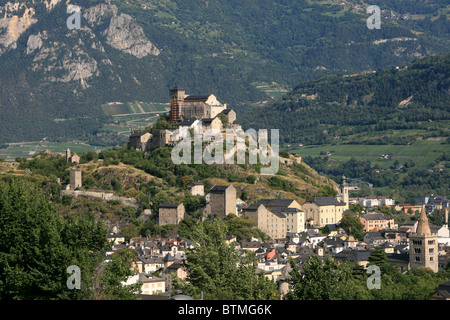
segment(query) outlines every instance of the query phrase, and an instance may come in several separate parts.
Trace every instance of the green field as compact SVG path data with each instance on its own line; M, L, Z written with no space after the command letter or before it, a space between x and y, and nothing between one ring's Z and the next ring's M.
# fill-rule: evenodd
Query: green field
M112 116L122 115L137 114L155 113L167 111L167 104L162 103L142 102L135 101L135 102L124 103L118 102L113 102L102 105L102 108L105 114Z
M291 89L286 86L284 86L274 82L270 83L263 82L259 83L253 83L254 86L258 89L265 92L268 96L273 99L277 99L280 98L290 90Z
M441 143L441 141L425 140L417 141L410 145L339 145L317 146L308 146L291 149L288 152L293 152L303 157L308 156L320 156L322 152L331 152L331 155L328 156L330 160L344 162L354 158L358 160L369 160L374 165L378 165L383 168L390 167L396 159L401 163L411 160L418 166L425 166L433 161L444 153L450 153L450 145ZM380 158L384 154L390 154L394 157L388 160Z
M47 150L58 153L65 154L67 148L70 148L72 152L79 153L85 152L91 150L99 151L103 148L96 146L92 146L84 143L78 142L72 142L58 143L50 142L43 140L44 141L27 142L10 144L7 149L0 149L0 157L8 161L15 161L16 157L30 158L38 154L42 151Z
M102 107L105 113L113 117L113 122L104 125L102 130L106 131L115 132L126 137L130 135L131 129L143 129L157 120L159 115L167 112L167 104L161 103L139 102L133 102L131 103L112 103L103 105ZM100 151L104 147L94 146L81 142L75 142L55 143L44 140L40 141L23 142L10 144L6 149L0 149L0 158L10 161L15 161L16 157L30 158L38 154L42 151L47 149L53 152L64 153L68 147L75 153L80 153L92 150Z

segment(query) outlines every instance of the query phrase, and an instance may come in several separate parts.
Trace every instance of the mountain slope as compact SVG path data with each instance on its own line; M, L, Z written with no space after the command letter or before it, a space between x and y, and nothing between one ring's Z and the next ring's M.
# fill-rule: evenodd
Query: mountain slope
M356 1L347 1L342 4L331 4L327 1L301 1L279 0L239 1L198 0L104 1L79 0L76 4L81 7L81 29L67 29L67 4L60 0L28 1L8 2L0 7L0 135L0 142L14 142L26 140L84 138L98 132L107 119L101 108L103 103L140 101L167 102L169 88L175 84L183 86L192 94L214 93L221 101L232 104L267 99L265 93L257 89L255 85L262 82L276 82L291 88L301 81L331 72L354 73L405 62L413 58L448 52L450 38L446 32L448 3L429 2L430 12L421 13L423 17L409 21L385 17L381 30L368 30L366 24L367 16L362 5L357 6Z
M337 74L324 76L316 80L302 83L284 97L262 107L254 107L240 115L241 122L245 127L266 128L279 128L281 136L285 143L320 144L345 142L363 144L403 144L411 142L404 137L415 130L426 130L428 137L449 137L448 123L450 116L450 54L435 57L417 60L402 66L378 70L373 73L362 75L349 75ZM392 130L401 130L397 138L392 136Z

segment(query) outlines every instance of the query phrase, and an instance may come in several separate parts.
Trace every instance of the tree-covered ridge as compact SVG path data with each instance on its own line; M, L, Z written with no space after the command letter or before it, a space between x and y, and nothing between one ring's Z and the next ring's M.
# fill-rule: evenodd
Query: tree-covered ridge
M357 143L380 144L408 143L412 141L391 141L382 133L388 130L416 129L427 130L429 123L449 120L450 114L448 107L450 100L450 55L446 54L421 60L416 60L405 65L378 70L374 73L365 75L351 76L340 74L328 75L312 81L302 83L284 97L261 108L254 109L240 116L242 125L249 127L279 128L285 143L321 144L343 141ZM441 137L448 137L448 129L444 121L442 126L438 126L434 133ZM363 134L381 132L375 139ZM352 136L358 137L352 141Z
M17 41L17 49L9 49L0 56L0 68L4 71L0 75L0 141L6 142L47 139L62 140L73 138L87 139L98 131L107 120L100 107L103 103L115 101L125 102L140 101L167 102L169 88L176 84L183 86L193 94L213 93L222 101L232 104L268 99L266 94L256 88L254 84L275 82L291 88L303 80L312 79L329 72L354 73L406 62L414 57L447 52L449 47L446 15L436 9L421 20L383 20L383 28L377 31L366 29L366 12L355 12L344 6L321 1L266 0L262 1L178 1L110 1L119 8L119 14L128 14L142 28L145 35L160 51L159 55L140 58L114 48L107 43L105 34L109 21L109 15L99 18L97 24L90 25L86 19L82 19L82 29L74 31L66 27L67 14L65 3L60 2L49 12L42 3L26 2L35 9L37 22L24 32ZM68 56L82 64L93 63L87 69L96 64L92 76L81 81L53 82L48 79L64 77L68 74L61 67ZM41 34L42 48L32 51L28 45L29 37ZM84 12L101 1L76 1ZM377 40L406 38L414 40L376 43ZM40 60L40 49L55 55ZM42 64L42 68L35 68L36 61Z

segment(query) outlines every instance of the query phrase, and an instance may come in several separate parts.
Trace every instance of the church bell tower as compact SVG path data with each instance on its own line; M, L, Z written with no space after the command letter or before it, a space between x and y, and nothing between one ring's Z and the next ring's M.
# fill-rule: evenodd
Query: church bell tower
M438 238L437 234L431 232L426 213L425 206L423 206L418 220L416 232L410 235L409 240L409 260L411 269L416 269L422 267L428 268L438 273Z

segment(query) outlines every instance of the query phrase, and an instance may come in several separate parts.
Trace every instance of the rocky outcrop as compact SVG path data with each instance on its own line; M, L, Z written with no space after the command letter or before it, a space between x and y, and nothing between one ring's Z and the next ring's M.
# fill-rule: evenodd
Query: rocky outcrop
M105 4L99 4L88 9L83 13L83 17L91 27L105 23L109 18L109 25L103 34L106 38L106 43L112 47L140 58L150 55L159 55L160 50L153 45L146 36L141 26L130 16L126 14L120 13L115 5Z
M67 41L61 41L61 37L57 38L50 29L29 36L27 41L26 54L33 57L32 70L42 72L45 79L54 82L62 82L79 81L80 87L84 89L89 87L89 78L99 76L101 65L110 68L112 64L110 59L104 58L97 61L94 57L92 50L105 53L105 44L139 58L149 55L157 55L161 52L147 38L143 30L131 16L119 13L118 9L115 5L107 4L99 4L88 8L82 8L82 24L80 29L67 30L66 35ZM19 37L10 32L8 39L4 39L5 46L11 46ZM60 0L46 1L48 11L52 9ZM27 21L23 19L22 26ZM22 27L20 30L27 30Z
M105 33L108 44L117 49L133 55L140 58L150 55L159 55L160 51L147 39L142 29L134 20L131 16L125 14L121 14L111 18L111 21L109 27Z
M22 34L32 25L38 21L35 16L35 12L33 8L28 8L25 4L17 2L12 3L8 1L4 6L0 7L0 55L9 49L13 49L17 48L17 41Z

